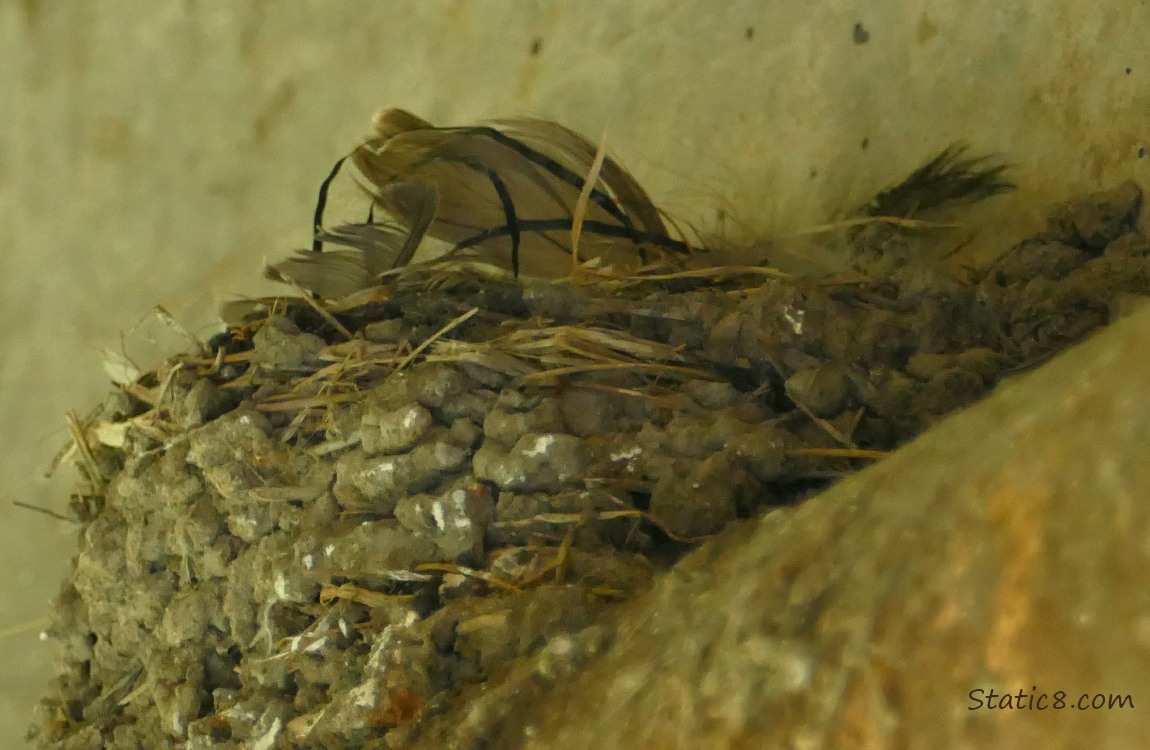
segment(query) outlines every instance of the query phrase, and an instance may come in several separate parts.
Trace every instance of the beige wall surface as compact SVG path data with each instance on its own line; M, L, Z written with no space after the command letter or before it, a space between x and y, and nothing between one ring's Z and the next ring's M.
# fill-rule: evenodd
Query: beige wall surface
M609 122L611 148L670 212L737 239L789 232L830 219L957 139L1011 159L1020 191L986 209L1008 236L1033 227L1045 203L1130 176L1150 184L1150 45L1150 5L1145 2L848 2L629 0L440 0L383 2L146 0L93 3L64 0L0 0L0 419L6 434L0 457L0 746L16 748L47 674L52 649L37 638L66 565L77 527L11 505L13 499L65 511L70 481L44 482L39 474L65 439L64 410L87 411L107 388L102 349L118 350L124 331L142 365L156 355L148 340L164 331L146 316L159 303L199 333L210 333L219 300L268 290L257 278L261 262L307 244L314 191L333 161L366 133L371 113L380 106L403 106L441 125L522 113L556 119L595 138ZM342 209L353 210L345 185Z

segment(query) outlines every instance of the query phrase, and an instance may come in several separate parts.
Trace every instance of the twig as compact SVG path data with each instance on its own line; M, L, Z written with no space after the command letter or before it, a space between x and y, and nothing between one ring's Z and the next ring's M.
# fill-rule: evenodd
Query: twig
M606 155L606 148L608 127L605 123L602 136L593 161L579 193L572 214L571 237L572 271L578 269L580 265L578 250L584 221L586 217L590 195L598 181L599 177Z
M397 365L393 372L399 372L418 357L418 355L437 340L445 335L450 331L465 322L479 312L479 307L474 307L451 321L426 340L416 347L402 360Z

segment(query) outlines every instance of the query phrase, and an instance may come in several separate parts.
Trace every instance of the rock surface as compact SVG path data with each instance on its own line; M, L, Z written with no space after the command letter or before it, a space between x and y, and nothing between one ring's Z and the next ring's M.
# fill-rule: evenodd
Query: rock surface
M558 670L550 653L491 699L447 715L413 748L474 747L623 750L639 747L716 748L867 748L882 747L1141 748L1150 729L1150 508L1150 466L1142 452L1150 437L1150 355L1150 308L1144 310L930 431L892 457L796 508L774 510L703 545L616 616L610 647L599 643L601 625L552 646L565 654Z

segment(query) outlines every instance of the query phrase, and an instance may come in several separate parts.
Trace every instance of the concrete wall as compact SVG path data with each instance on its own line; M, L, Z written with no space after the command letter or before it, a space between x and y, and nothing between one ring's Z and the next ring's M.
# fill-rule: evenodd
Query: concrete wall
M609 121L611 148L671 212L741 239L791 231L829 219L956 139L1009 157L1022 190L984 210L1007 237L1032 227L1046 202L1132 176L1150 184L1150 48L1144 43L1150 12L1147 2L1114 3L1102 11L1085 2L793 2L786 0L681 1L677 0L296 2L122 0L114 4L40 0L0 0L0 388L0 421L7 429L0 461L0 588L0 746L16 747L47 672L51 650L37 639L73 544L76 527L9 505L15 499L64 510L71 482L45 483L38 474L65 439L64 410L86 411L106 389L101 349L119 349L122 331L142 364L172 342L146 314L158 303L199 333L210 333L218 300L268 290L257 278L261 262L307 244L314 190L334 159L356 144L378 106L403 106L441 125L519 113L554 118L595 138Z

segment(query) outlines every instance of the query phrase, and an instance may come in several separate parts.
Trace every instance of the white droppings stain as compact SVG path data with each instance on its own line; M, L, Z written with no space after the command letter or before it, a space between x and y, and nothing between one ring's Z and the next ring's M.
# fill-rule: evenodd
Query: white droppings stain
M281 718L274 718L268 731L263 735L252 742L251 747L254 750L272 750L276 742L281 731L282 725Z
M302 559L302 563L303 567L307 570L313 570L316 565L316 560L314 554L306 554Z
M448 573L443 576L441 586L443 590L449 590L457 588L468 582L468 577L452 573Z
M565 656L574 652L574 642L568 637L561 636L556 638L551 642L549 650L554 654L560 656Z
M421 411L418 407L411 407L404 416L401 423L404 428L409 430L415 428L418 424Z
M396 463L393 459L379 462L370 468L364 470L361 475L365 479L375 482L381 481L394 474L396 470Z
M439 530L470 528L473 523L467 514L467 492L462 489L456 489L450 493L448 497L453 511L449 516L443 502L437 500L431 504L431 509L432 516Z
M393 580L415 582L422 582L430 580L432 575L405 570L387 570L382 573Z
M472 524L471 520L467 513L466 502L467 504L468 493L462 489L456 489L451 493L450 498L457 511L453 518L453 528L470 528Z
M323 636L309 644L304 650L307 653L314 653L320 651L326 644L328 639L327 636Z
M377 700L377 689L375 680L368 680L365 682L361 683L349 691L350 696L357 707L368 709L375 708Z
M233 720L247 724L254 724L258 718L254 710L242 706L238 704L223 712L228 716L229 720Z
M532 458L546 454L555 442L555 437L552 435L541 435L536 438L533 446L525 451L524 456Z
M440 469L449 468L456 466L463 461L466 456L462 449L457 446L443 442L435 444L434 451L434 456Z
M245 530L250 533L254 533L256 524L255 520L247 517L235 517L234 522L237 530Z
M637 457L642 454L643 450L641 446L635 446L609 455L609 458L612 462L629 461Z
M287 591L287 581L282 572L277 574L274 584L274 589L277 596L280 600L287 600L289 597Z
M787 305L783 311L784 317L791 326L793 332L797 335L802 335L803 331L803 324L805 316L805 310L793 308L791 305Z
M507 488L521 487L527 480L526 474L521 471L509 471L508 467L504 467L496 481L498 485Z
M325 556L331 556L335 550L335 544L329 544L324 547L324 552Z
M374 643L369 655L367 673L381 675L385 670L385 661L390 652L397 630L396 625L387 625Z
M174 712L170 716L171 727L176 735L183 735L186 730L183 714L178 710Z
M346 620L341 617L338 622L338 626L341 633L345 638L351 638L351 632L350 627Z

